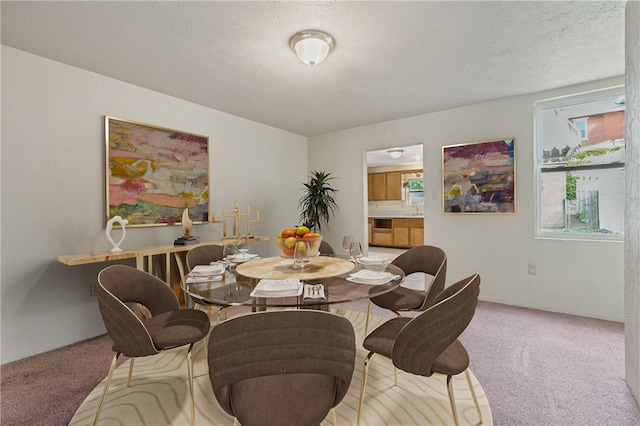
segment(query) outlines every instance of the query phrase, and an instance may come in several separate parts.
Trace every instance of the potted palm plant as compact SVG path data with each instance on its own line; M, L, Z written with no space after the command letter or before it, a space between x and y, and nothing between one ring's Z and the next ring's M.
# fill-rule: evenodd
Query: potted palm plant
M335 178L329 173L322 171L313 171L308 182L304 184L305 188L301 189L306 193L299 199L299 206L302 210L299 218L303 225L307 227L314 232L321 232L321 222L328 223L332 214L339 210L334 197L338 191L332 188L328 182Z

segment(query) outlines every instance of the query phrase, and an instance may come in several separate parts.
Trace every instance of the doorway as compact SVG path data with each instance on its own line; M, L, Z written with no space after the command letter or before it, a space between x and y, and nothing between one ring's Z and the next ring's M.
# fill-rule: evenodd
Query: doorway
M366 196L367 204L363 207L368 224L368 231L365 236L367 251L379 251L384 248L397 249L394 245L392 229L378 229L375 224L380 222L391 224L394 217L423 216L423 148L422 144L397 146L379 150L367 151L365 156L367 173ZM375 217L382 220L371 220ZM375 247L370 244L375 243Z

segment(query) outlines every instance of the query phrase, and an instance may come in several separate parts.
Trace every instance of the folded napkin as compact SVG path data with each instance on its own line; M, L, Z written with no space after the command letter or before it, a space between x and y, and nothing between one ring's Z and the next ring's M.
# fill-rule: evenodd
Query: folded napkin
M362 270L355 273L352 273L351 276L360 279L371 280L375 280L392 277L394 275L387 272L381 272L370 270Z
M190 271L189 275L193 277L199 277L206 276L219 275L223 273L225 269L224 265L218 264L213 264L209 265L197 265Z
M273 280L271 279L263 279L257 284L256 289L263 291L273 291L294 290L298 289L301 284L300 280L296 279Z
M351 274L347 279L347 280L360 283L374 285L379 284L383 284L400 278L400 275L396 275L386 272L381 272L370 270L363 270L356 273Z
M185 282L189 284L193 283L212 282L217 281L221 281L223 277L222 275L217 275L213 276L188 276Z
M379 256L370 256L366 257L362 257L357 260L361 263L366 264L381 264L388 263L388 261L386 258Z
M324 290L324 286L321 284L312 285L308 284L304 284L304 290L303 301L319 301L326 300L326 298Z
M241 261L245 260L244 261L258 257L258 254L244 253L240 253L233 256L229 256L230 260Z

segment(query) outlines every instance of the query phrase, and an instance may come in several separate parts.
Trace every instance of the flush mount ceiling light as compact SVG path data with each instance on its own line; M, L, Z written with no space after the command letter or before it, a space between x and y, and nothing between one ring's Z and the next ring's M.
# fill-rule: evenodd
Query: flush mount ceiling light
M333 39L330 35L320 31L314 30L306 30L298 33L291 38L290 43L291 49L295 51L300 60L309 65L312 66L316 65L324 61L328 54L334 47L334 43Z
M390 157L394 159L396 159L400 157L404 151L405 150L397 148L395 149L391 149L387 151Z

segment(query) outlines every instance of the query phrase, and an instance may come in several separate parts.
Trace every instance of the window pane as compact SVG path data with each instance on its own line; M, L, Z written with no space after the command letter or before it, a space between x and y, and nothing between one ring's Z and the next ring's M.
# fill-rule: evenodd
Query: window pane
M624 154L625 150L624 127L624 100L622 89L619 94L582 99L578 102L565 97L562 103L549 103L536 109L538 165L537 169L539 186L538 209L538 235L550 235L554 233L566 238L567 234L622 238L624 231Z
M569 172L565 171L541 173L541 203L540 216L542 232L585 233L593 234L597 233L622 235L624 230L623 224L624 182L624 169L596 169Z

